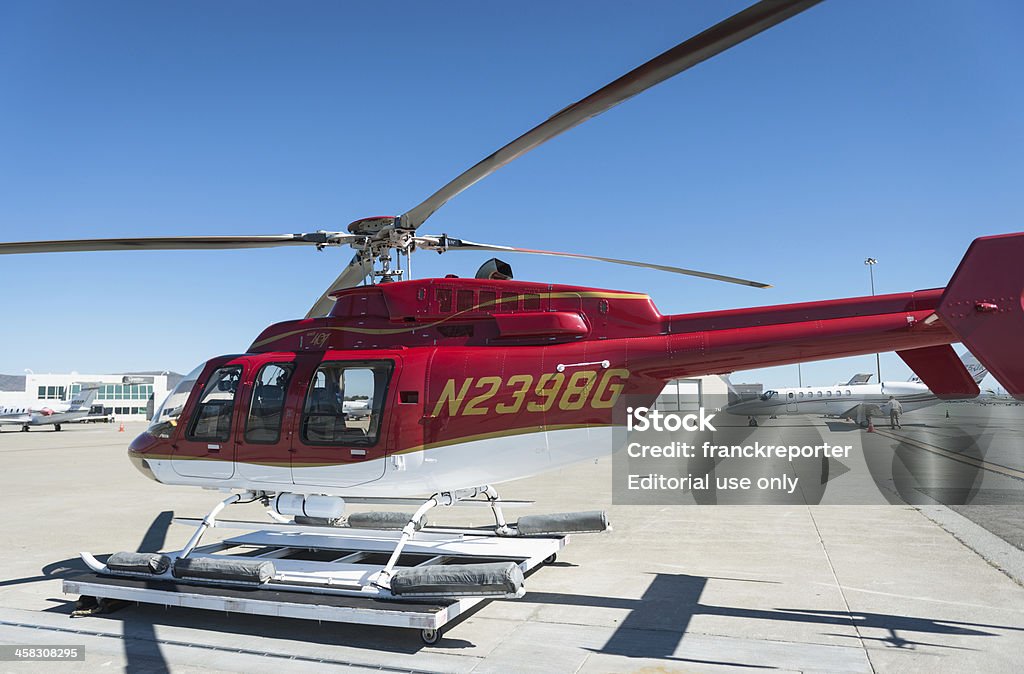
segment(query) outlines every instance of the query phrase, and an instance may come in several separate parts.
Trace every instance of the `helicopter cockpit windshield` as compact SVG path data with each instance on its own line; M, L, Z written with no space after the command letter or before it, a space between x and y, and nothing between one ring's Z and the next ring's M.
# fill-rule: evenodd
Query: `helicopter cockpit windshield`
M774 390L770 390L763 393L759 398L763 401L768 401L773 399L778 396L778 391Z
M202 363L182 379L155 411L151 422L146 432L156 437L163 438L169 438L172 434L180 416L187 403L191 393L199 376L207 363Z

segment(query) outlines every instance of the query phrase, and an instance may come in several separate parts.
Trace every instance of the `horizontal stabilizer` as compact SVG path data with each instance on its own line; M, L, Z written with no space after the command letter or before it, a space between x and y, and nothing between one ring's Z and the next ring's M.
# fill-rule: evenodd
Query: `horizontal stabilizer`
M943 322L1005 388L1015 398L1024 400L1024 360L1021 353L1024 342L1024 307L1021 302L1024 289L1024 233L1011 234L978 238L972 243L943 294L937 312Z
M980 391L973 377L949 344L908 350L897 351L897 353L931 391L935 395L941 399L973 398L979 395Z

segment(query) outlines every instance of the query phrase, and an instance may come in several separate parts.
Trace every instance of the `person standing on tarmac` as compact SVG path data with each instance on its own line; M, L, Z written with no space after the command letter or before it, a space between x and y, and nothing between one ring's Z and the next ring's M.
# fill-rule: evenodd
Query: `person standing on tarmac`
M890 396L888 403L889 409L890 427L891 429L902 428L900 421L900 417L903 411L901 403L892 396Z

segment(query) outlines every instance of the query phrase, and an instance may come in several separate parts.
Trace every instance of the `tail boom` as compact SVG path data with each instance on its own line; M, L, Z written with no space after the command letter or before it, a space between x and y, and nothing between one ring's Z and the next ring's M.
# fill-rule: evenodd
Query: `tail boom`
M947 345L957 339L941 321L932 320L942 289L892 295L857 298L668 317L669 334L653 338L640 338L629 348L630 360L637 368L659 377L694 376L897 350L908 350Z

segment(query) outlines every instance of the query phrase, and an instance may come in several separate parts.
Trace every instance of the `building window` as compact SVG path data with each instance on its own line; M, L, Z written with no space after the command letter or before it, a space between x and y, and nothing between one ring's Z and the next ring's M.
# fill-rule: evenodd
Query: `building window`
M49 400L64 400L66 389L64 386L39 386L37 390L37 395L38 399Z
M153 394L153 384L137 384L133 385L115 384L105 384L100 386L97 395L97 400L148 400Z

